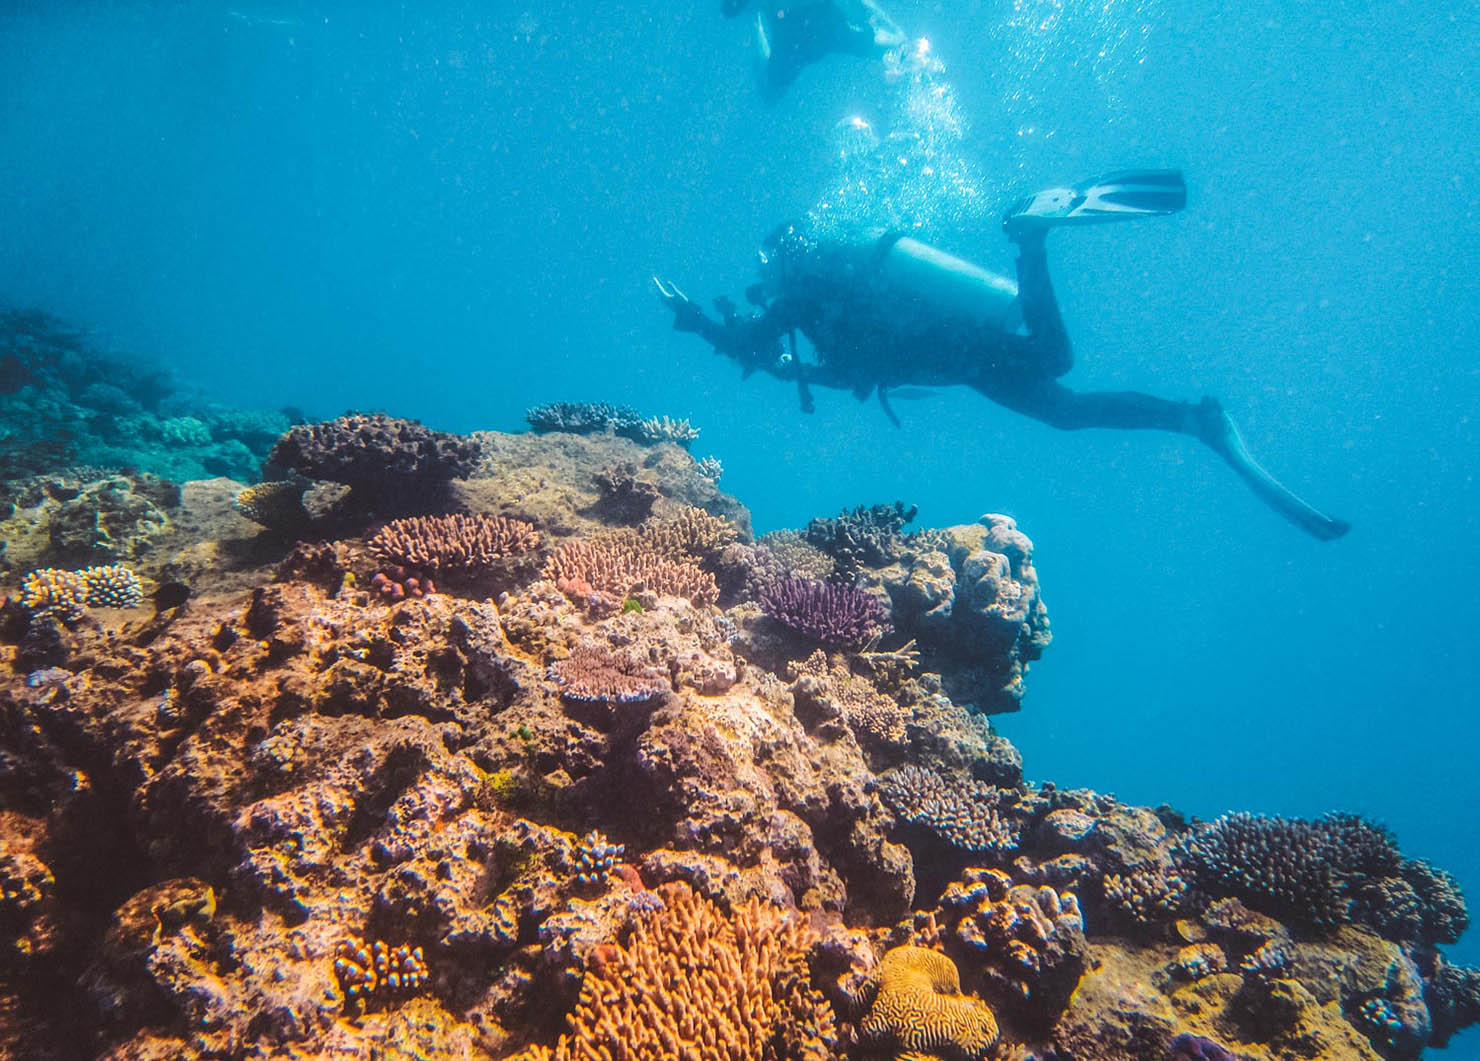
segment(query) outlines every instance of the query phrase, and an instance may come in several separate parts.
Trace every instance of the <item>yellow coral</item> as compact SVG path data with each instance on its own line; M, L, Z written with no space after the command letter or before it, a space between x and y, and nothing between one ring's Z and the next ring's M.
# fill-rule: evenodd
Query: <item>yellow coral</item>
M84 614L88 595L87 581L81 573L55 569L39 569L28 574L23 581L20 596L20 603L36 615L50 616L64 622L74 622Z
M979 999L962 994L957 966L944 954L927 948L908 946L888 950L873 974L876 996L859 1028L867 1040L896 1049L898 1060L947 1052L975 1059L986 1057L998 1038L998 1027L991 1009Z
M552 1049L534 1045L518 1057L518 1061L638 1061L660 1058L681 1058L685 1061L825 1061L836 1038L830 1006L810 984L806 955L814 936L803 919L756 900L729 916L681 883L659 888L665 907L643 919L625 945L613 947L586 974L568 1032Z
M671 559L680 559L687 556L705 561L718 554L724 547L738 540L739 531L729 520L715 516L700 508L689 506L684 508L675 517L642 527L640 536L645 544L654 551Z

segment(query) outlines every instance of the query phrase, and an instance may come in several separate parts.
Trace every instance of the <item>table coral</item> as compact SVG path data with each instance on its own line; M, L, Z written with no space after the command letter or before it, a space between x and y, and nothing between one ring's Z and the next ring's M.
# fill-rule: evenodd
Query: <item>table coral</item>
M380 529L367 543L370 552L385 563L422 571L434 576L478 574L490 570L502 561L528 553L539 544L540 535L531 523L502 516L453 514L449 516L422 516L393 520Z
M685 598L697 604L711 604L718 598L718 588L712 575L705 571L692 558L666 556L648 547L634 535L611 535L565 542L550 555L543 569L543 575L573 594L588 593L592 590L608 593L621 601L642 588L658 594Z
M944 953L920 947L908 946L888 950L873 973L868 989L874 996L866 1014L858 1024L864 1042L895 1050L897 1057L929 1055L984 1059L999 1037L997 1023L991 1009L980 1000L963 994L956 965Z
M548 676L558 686L562 697L572 701L612 704L630 704L650 701L672 689L668 679L660 669L635 661L629 654L615 651L604 645L592 642L577 645L567 658L550 663Z

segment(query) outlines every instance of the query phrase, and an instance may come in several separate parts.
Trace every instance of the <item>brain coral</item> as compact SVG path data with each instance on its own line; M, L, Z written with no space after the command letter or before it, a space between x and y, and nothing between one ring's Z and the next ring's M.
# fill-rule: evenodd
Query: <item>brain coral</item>
M610 947L586 974L567 1034L551 1049L537 1047L519 1056L518 1061L584 1061L597 1058L634 1059L682 1058L697 1061L827 1061L836 1038L831 1007L812 985L806 957L814 938L804 919L754 899L727 917L714 903L693 893L685 884L669 884L657 889L662 908L643 914L627 943Z
M426 516L392 520L369 540L368 547L383 562L436 575L472 574L488 570L503 560L528 552L539 544L539 535L532 524L503 516L454 514L449 516Z
M907 1053L941 1054L983 1059L998 1039L997 1023L991 1009L980 1000L962 994L957 966L944 954L927 948L908 946L888 950L875 970L870 984L874 991L873 1001L859 1028L866 1041L895 1049L900 1057Z

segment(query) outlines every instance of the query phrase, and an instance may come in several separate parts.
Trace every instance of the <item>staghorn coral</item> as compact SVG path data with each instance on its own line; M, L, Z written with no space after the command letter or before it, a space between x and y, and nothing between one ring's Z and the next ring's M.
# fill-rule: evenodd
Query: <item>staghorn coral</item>
M700 432L686 419L674 419L666 416L654 417L640 421L632 435L635 441L651 444L670 442L687 448L698 436Z
M21 604L35 615L49 617L65 623L77 622L85 613L88 593L86 583L79 573L57 569L39 569L28 574L23 580L19 597Z
M573 595L584 596L594 591L611 595L620 601L644 590L661 595L681 597L699 605L712 604L718 599L718 588L713 577L690 558L665 556L650 548L637 534L617 533L597 538L567 541L553 552L544 564L543 575Z
M551 663L548 669L548 677L559 687L562 697L570 701L611 704L648 702L672 689L667 677L659 668L641 664L625 653L619 653L602 644L588 642L576 646L567 658Z
M383 940L376 940L369 945L359 938L351 937L336 945L333 966L335 975L348 1003L360 1001L379 1002L416 994L427 983L427 969L421 946L413 948L403 944L392 948Z
M553 1048L535 1047L518 1056L519 1061L582 1061L599 1058L627 1061L663 1058L688 1058L694 1061L827 1061L836 1037L831 1007L811 985L806 954L815 936L802 919L755 899L726 917L714 903L681 884L667 884L656 890L662 908L639 913L639 921L625 944L606 947L582 981L579 999L569 1019L570 1029Z
M533 524L499 515L454 515L447 516L424 516L393 520L380 529L368 542L368 548L382 562L424 572L434 576L476 575L494 568L501 562L529 552L538 546L540 537Z
M806 540L832 558L835 563L834 579L845 584L852 584L864 567L889 563L903 540L902 528L917 515L917 506L907 506L897 500L893 505L858 506L833 518L817 518L810 522L805 533Z
M286 530L299 527L307 523L311 517L303 502L304 495L312 484L310 480L300 476L291 476L287 479L266 481L250 486L238 492L232 506L240 515L266 528Z
M641 415L633 408L605 403L583 403L557 402L534 407L526 411L525 419L536 433L559 432L578 434L600 433L609 430L634 430L642 421Z
M336 482L351 487L351 497L360 507L369 509L431 505L442 502L449 481L470 474L479 453L475 442L453 435L432 431L416 421L389 417L383 414L366 415L352 414L327 422L294 426L278 440L268 457L268 463L312 479Z
M991 1009L980 1000L963 994L956 965L944 953L922 947L904 946L887 951L873 972L866 990L873 999L858 1028L865 1043L894 1050L897 1058L928 1055L984 1059L998 1039L997 1023Z
M950 783L929 768L909 765L887 771L876 781L879 794L901 821L920 827L962 852L1000 852L1015 848L1019 841L1018 829L997 812L997 791L985 785L962 786Z
M848 586L834 585L802 579L786 578L764 585L759 592L759 602L765 614L799 635L833 648L858 649L889 629L888 610L872 595Z
M711 455L696 461L696 471L703 478L708 480L717 485L723 475L723 466L721 460L715 456Z

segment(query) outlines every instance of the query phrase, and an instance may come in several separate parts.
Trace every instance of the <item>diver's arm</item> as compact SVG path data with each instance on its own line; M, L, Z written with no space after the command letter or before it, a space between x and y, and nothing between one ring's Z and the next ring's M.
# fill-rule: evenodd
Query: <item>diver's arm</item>
M775 368L780 360L780 339L801 325L800 317L786 300L776 300L759 314L744 317L727 310L724 321L715 321L675 285L654 277L662 301L674 314L674 330L696 333L711 345L717 352L738 362L747 373L759 370L781 375Z

